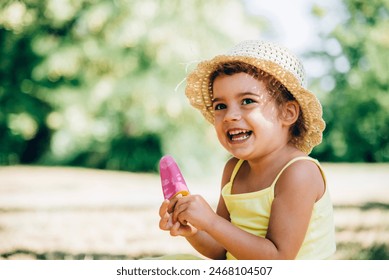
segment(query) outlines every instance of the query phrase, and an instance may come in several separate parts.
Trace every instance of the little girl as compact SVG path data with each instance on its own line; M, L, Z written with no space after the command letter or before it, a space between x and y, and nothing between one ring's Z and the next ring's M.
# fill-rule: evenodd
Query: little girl
M327 259L335 252L335 244L333 210L323 171L317 160L307 156L315 146L320 143L325 124L322 118L322 108L317 98L305 88L303 68L298 59L287 50L274 44L260 41L245 41L238 45L227 55L221 55L200 63L187 79L186 94L193 106L201 111L205 118L214 125L219 141L232 157L226 164L224 169L220 199L215 213L206 201L199 195L191 195L164 201L160 208L160 229L169 231L172 236L184 236L197 251L208 258L215 259Z

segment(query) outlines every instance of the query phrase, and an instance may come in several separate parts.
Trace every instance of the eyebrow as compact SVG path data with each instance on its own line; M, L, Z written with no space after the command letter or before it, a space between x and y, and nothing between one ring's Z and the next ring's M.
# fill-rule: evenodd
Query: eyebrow
M248 95L253 96L260 98L260 96L258 94L250 92L240 92L242 93L238 93L237 96L239 98L243 97ZM211 101L212 103L217 102L219 102L223 100L223 98L213 98Z

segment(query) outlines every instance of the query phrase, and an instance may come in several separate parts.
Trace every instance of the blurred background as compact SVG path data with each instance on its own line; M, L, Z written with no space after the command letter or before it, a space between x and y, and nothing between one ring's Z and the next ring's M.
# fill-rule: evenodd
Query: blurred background
M131 259L180 252L194 253L186 243L159 230L157 211L162 199L158 174L158 161L163 154L171 154L176 158L194 192L204 194L214 206L218 198L219 180L223 163L228 156L219 145L212 126L206 123L200 113L191 108L184 94L186 75L199 61L227 51L232 46L243 39L262 39L275 41L289 48L301 58L306 69L309 87L322 101L327 126L322 144L310 155L322 161L327 171L334 203L338 246L337 259L389 259L389 0L274 1L236 0L225 1L179 0L1 0L0 9L0 259L73 259L92 258Z

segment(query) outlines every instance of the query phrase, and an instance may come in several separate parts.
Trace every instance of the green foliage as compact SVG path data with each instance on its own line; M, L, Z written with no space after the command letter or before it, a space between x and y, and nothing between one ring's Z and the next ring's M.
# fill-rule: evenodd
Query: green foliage
M189 1L75 0L7 0L0 3L0 164L28 163L78 165L103 168L144 171L155 170L156 160L164 153L171 153L182 161L185 169L191 169L195 173L207 168L199 163L206 156L209 167L224 155L212 130L197 112L190 107L183 93L183 84L187 69L199 60L213 56L226 46L245 38L256 36L262 21L248 17L241 1ZM330 70L317 84L325 85L322 91L331 91L322 98L327 126L322 144L314 150L313 156L326 161L362 161L373 162L389 160L389 31L389 0L364 1L358 0L344 0L345 21L325 36L323 45L332 44L340 46L340 51L331 53L324 51L318 54ZM315 5L313 12L319 18L326 16L326 9ZM135 154L147 152L142 160L135 159ZM148 150L148 138L153 139L153 147Z
M51 109L49 104L37 96L38 87L31 82L32 69L40 62L41 58L32 51L31 46L31 38L24 36L25 34L19 25L15 25L15 30L10 30L10 26L7 26L6 10L2 10L2 23L5 28L0 28L0 56L1 60L0 69L0 129L1 133L0 140L0 164L16 163L20 161L28 163L33 162L48 148L46 144L50 138L50 131L44 123L44 121ZM14 18L12 17L17 15L8 14L8 21L9 25L13 24Z
M155 170L157 160L165 152L187 159L188 165L214 150L215 142L207 141L206 124L199 114L190 108L183 92L183 87L175 88L185 77L188 64L212 55L234 40L239 40L248 33L258 33L252 19L244 16L243 4L237 0L226 3L222 1L168 0L160 1L146 0L142 1L130 0L62 0L11 0L2 2L0 9L0 51L1 55L0 78L0 164L30 163L49 164L64 164L138 171Z
M113 139L107 149L100 149L88 150L84 152L76 154L74 158L68 159L66 163L75 166L106 169L139 171L146 172L157 172L157 163L162 155L160 139L157 135L143 135L138 137L118 137L117 139Z
M361 252L361 259L370 260L389 260L389 249L387 245L385 244L376 244L365 250Z
M315 155L320 159L329 161L370 162L378 162L389 161L389 40L389 0L364 1L360 0L343 0L346 13L345 20L324 37L324 44L340 45L341 51L333 54L325 52L319 54L330 66L330 72L328 76L322 77L322 84L326 85L328 80L334 82L334 86L323 99L324 117L327 123L323 144L315 150ZM313 10L316 15L323 15L323 11L317 7Z

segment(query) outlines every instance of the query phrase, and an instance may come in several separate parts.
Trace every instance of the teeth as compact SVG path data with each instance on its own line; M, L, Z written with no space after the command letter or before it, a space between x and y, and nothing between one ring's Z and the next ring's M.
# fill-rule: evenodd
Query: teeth
M247 133L250 131L246 130L232 130L234 131L230 131L229 134L233 136L236 135L243 133Z
M239 141L247 139L249 136L250 135L245 134L247 135L243 135L239 137L236 137L232 140L236 141Z
M228 132L228 137L229 135L230 140L235 141L241 141L246 139L250 137L251 133L251 131L249 130L237 129L235 129Z

